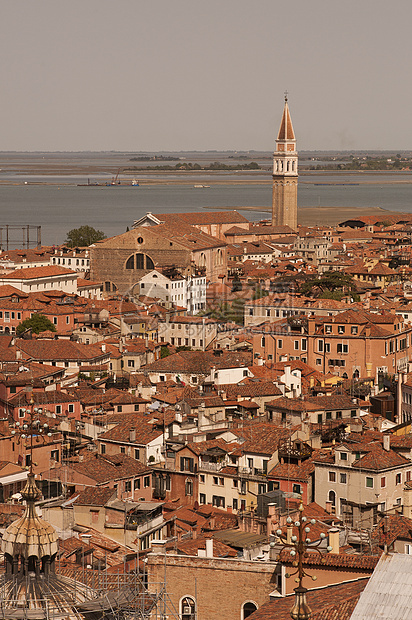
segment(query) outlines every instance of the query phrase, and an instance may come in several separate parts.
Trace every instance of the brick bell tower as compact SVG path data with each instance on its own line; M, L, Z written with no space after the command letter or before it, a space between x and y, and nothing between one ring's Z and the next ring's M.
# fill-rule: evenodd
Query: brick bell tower
M284 108L278 136L276 140L276 149L274 153L273 170L272 216L272 225L277 226L286 225L295 230L297 229L297 197L298 175L298 154L296 150L296 141L289 110L288 103L287 93L286 91Z

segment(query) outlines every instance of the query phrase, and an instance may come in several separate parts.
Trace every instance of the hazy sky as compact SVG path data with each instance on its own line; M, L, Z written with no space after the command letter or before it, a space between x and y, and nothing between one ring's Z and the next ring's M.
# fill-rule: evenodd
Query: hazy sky
M240 149L272 150L280 121L285 88L289 91L289 101L299 149L412 149L411 103L412 99L412 0L69 0L0 0L1 104L0 150L173 150Z

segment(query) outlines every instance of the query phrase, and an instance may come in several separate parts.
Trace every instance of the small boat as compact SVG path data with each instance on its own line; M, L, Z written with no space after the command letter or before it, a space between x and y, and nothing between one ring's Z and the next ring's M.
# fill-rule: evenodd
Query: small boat
M133 179L131 185L134 186L139 186L139 181L137 179Z
M210 188L210 186L201 184L198 184L194 185L194 188Z

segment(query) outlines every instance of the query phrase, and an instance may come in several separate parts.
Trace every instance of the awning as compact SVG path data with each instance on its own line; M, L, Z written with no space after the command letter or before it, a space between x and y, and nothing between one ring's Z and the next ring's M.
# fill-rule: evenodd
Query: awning
M0 477L0 484L4 486L8 484L9 484L20 481L26 481L27 479L28 471L24 471L14 474L8 476Z

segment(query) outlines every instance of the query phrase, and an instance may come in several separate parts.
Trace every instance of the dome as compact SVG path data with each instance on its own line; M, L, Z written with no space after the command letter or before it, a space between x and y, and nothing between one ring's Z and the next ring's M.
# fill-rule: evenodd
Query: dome
M37 515L34 504L35 500L40 497L40 492L35 482L34 476L31 472L28 476L27 484L21 493L23 498L27 503L26 510L23 517L13 522L4 532L1 544L1 549L3 553L7 554L13 558L19 556L24 559L34 556L40 560L45 557L52 557L57 553L58 549L57 536L55 530L52 526Z

